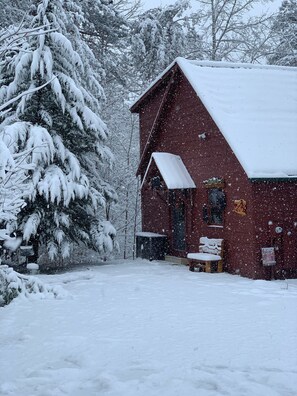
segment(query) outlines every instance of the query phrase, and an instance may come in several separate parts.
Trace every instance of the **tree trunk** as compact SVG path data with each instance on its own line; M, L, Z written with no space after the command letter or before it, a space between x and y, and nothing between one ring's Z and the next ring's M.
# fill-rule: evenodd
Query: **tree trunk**
M28 263L37 263L37 262L39 255L39 234L36 235L31 237L30 240L31 245L32 243L33 255L28 257Z

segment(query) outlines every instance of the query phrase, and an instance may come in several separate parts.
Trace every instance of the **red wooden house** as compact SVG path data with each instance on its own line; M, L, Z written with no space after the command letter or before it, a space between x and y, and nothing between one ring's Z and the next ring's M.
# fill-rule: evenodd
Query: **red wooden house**
M189 252L197 251L200 237L220 238L224 240L224 270L256 279L291 277L297 277L297 68L191 61L178 57L150 86L131 108L131 112L140 113L140 144L141 154L138 172L141 178L142 216L143 231L167 234L169 243L169 255L185 258ZM276 264L267 268L262 248L273 248Z

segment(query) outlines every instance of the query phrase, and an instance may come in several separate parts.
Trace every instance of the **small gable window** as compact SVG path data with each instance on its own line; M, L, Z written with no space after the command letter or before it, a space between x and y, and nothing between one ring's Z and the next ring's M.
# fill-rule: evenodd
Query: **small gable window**
M223 192L224 182L221 178L212 178L205 181L204 185L207 189L207 204L203 208L203 220L210 225L223 225L223 218L224 212L226 205L226 198L224 190Z
M212 189L208 189L208 208L209 220L209 224L218 225L222 225L223 223L223 216L224 210L226 206L226 202L225 193L219 188L210 188Z

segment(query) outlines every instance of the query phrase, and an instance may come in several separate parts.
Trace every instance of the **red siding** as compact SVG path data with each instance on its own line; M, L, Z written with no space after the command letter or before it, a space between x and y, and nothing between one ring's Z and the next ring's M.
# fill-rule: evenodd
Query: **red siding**
M260 257L260 251L261 247L270 246L275 246L276 250L276 257L277 265L273 268L274 276L281 279L285 277L297 276L297 182L255 182L253 188L256 224L255 222L255 230L256 238L255 243L259 261ZM281 227L283 231L279 234L275 231L276 227ZM264 275L270 275L264 272Z

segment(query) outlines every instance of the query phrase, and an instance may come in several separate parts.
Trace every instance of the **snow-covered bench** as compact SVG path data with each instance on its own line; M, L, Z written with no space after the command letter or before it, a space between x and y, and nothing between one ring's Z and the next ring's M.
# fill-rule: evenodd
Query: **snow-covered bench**
M223 272L223 239L212 239L205 237L201 237L199 243L199 252L188 253L187 257L189 261L189 270L193 272L197 267L200 271L211 272Z

